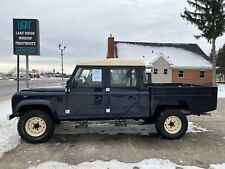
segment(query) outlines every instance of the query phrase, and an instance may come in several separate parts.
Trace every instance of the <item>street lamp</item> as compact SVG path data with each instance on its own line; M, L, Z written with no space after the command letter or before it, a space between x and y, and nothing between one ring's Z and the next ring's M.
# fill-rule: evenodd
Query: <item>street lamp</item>
M63 84L63 69L64 71L63 66L63 52L65 51L66 47L65 45L63 48L61 44L57 45L59 46L59 48L61 56L61 60L62 74L62 86Z

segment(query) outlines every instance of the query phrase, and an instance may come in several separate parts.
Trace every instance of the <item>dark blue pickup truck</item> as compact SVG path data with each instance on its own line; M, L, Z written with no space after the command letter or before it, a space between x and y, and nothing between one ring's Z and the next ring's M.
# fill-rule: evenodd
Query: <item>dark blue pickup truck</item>
M146 67L142 61L138 60L106 59L105 60L86 62L77 65L71 77L66 83L66 87L46 88L40 88L26 89L16 93L12 98L12 106L13 114L9 115L9 120L15 117L19 117L18 126L18 131L21 137L28 142L37 143L47 141L54 132L55 124L61 121L75 121L86 122L92 120L115 120L117 123L126 124L126 119L133 119L137 120L142 119L147 123L155 124L157 132L164 138L169 139L177 139L181 137L186 133L188 125L186 115L200 115L216 109L217 105L217 88L215 87L187 84L155 84L151 83L151 79L149 74L145 72Z

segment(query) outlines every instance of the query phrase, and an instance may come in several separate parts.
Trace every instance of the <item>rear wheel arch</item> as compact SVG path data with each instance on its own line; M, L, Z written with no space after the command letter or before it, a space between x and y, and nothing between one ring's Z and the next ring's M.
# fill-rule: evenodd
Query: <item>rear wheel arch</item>
M144 119L145 122L152 124L154 124L163 112L168 111L174 110L179 111L186 115L190 115L191 113L191 111L187 104L183 104L185 103L178 105L175 106L171 105L159 105L154 108L152 112L152 115L148 118Z
M185 115L189 115L191 114L191 110L189 106L185 103L181 103L177 105L158 105L154 110L153 117L159 117L159 116L163 111L168 110L178 110L185 114Z

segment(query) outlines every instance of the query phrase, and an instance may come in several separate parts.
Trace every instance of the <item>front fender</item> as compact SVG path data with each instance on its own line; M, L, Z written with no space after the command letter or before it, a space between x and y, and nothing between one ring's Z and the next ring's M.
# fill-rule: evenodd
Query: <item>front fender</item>
M18 103L18 104L13 112L13 115L14 113L17 117L19 114L20 107L21 109L24 106L36 106L41 105L39 106L44 106L48 107L51 111L54 118L56 118L56 113L55 109L52 105L50 101L44 100L34 99L36 100L24 100Z

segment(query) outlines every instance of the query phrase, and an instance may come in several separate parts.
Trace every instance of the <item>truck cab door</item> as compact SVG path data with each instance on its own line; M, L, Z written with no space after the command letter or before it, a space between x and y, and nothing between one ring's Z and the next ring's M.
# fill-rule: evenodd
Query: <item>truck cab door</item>
M92 119L105 118L105 111L106 107L105 105L106 101L105 90L105 70L101 67L79 66L81 67L78 67L72 80L72 84L70 92L68 95L68 107L70 111L69 116L71 116L71 118L80 119Z
M139 97L140 95L139 89L138 74L138 69L133 67L108 67L107 72L107 83L106 92L107 100L106 117L111 118L125 118L140 117L142 113L141 110Z

